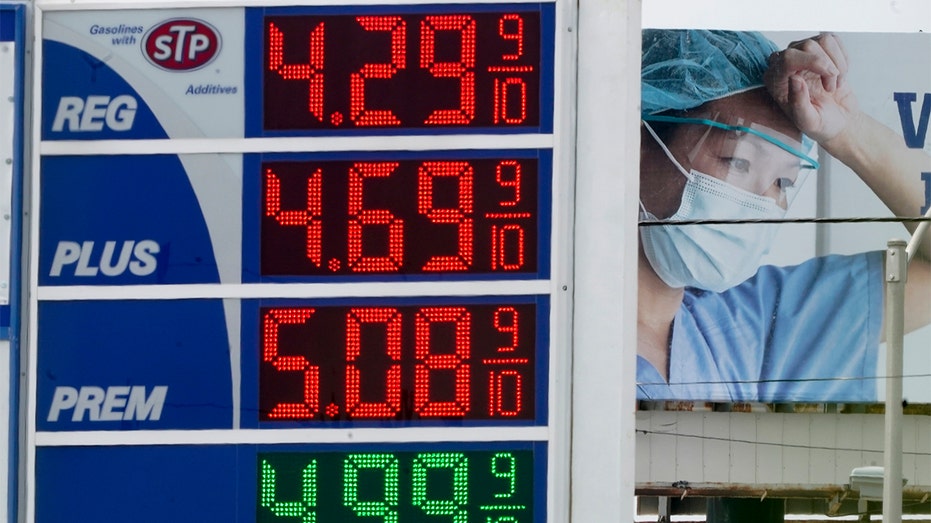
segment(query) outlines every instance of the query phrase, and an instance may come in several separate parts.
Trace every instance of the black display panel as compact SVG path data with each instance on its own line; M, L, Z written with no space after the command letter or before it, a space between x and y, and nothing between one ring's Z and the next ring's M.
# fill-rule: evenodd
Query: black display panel
M506 422L536 420L539 395L537 373L539 367L538 344L546 344L537 331L547 323L537 318L548 309L526 299L490 298L460 302L362 305L291 305L259 308L259 391L259 422L444 421L452 420Z
M259 452L256 483L258 484L256 522L263 523L292 521L325 522L379 521L401 523L486 521L496 523L534 522L535 488L535 462L533 450L469 450L423 451Z
M541 125L541 80L544 67L541 34L541 7L478 9L459 6L456 11L430 12L380 12L369 14L267 14L263 19L263 61L262 130L267 131L362 129L429 129L460 127L532 128Z
M447 157L427 159L403 157L395 160L349 161L309 160L261 161L260 252L261 276L456 275L491 274L500 276L537 273L540 268L541 230L548 236L548 197L540 198L541 174L548 179L551 173L541 173L541 162L537 157L501 156L489 158Z

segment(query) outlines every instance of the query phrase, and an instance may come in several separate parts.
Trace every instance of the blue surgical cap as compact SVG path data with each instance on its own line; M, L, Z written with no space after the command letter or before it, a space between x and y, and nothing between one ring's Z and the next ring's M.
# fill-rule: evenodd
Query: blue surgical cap
M704 103L755 87L763 86L763 75L767 67L769 56L777 49L775 44L758 33L744 32L694 30L643 30L642 35L641 87L642 114L655 114L670 110L682 110L694 108Z

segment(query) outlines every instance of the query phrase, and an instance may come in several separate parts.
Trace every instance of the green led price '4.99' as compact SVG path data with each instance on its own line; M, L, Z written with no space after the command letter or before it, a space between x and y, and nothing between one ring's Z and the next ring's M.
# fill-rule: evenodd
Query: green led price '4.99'
M257 522L351 522L355 521L395 523L430 522L531 523L533 519L533 452L529 450L473 451L453 451L420 452L288 452L258 453L258 485Z

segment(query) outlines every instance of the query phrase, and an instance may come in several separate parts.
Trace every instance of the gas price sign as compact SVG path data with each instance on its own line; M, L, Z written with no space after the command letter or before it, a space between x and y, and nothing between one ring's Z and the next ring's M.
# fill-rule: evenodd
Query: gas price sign
M569 455L551 426L566 409L553 403L553 370L567 359L563 328L568 286L555 282L553 252L571 253L553 227L572 206L554 203L556 165L569 164L554 130L557 1L538 3L296 5L188 7L182 0L160 0L154 9L39 5L37 27L42 27L40 156L31 191L39 199L30 298L37 319L30 339L29 474L35 485L26 501L29 523L110 521L351 522L547 523L565 515L549 513L554 456ZM108 488L107 503L100 503L99 486Z
M179 521L220 521L238 523L293 523L298 522L393 523L545 523L546 515L547 444L543 442L498 442L407 443L338 445L159 445L144 449L130 446L47 447L38 455L38 471L48 488L37 492L38 521L108 521L116 515L131 514L134 521L157 522L172 516ZM100 481L119 479L110 489L133 495L115 496L103 504L87 494L97 487L73 482L74 474L84 471Z
M395 12L360 15L277 14L272 10L263 18L263 132L369 128L398 129L431 129L455 127L533 128L541 126L541 90L542 50L540 10L520 9L482 12L458 10L440 13Z

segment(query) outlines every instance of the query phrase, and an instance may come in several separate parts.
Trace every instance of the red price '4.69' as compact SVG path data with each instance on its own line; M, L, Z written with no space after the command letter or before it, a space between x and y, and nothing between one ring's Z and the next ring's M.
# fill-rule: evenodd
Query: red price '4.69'
M541 66L540 13L535 11L434 14L346 15L317 16L311 15L270 16L264 18L264 130L307 130L330 129L473 127L534 127L540 124L540 90Z
M538 270L538 160L533 158L460 159L373 161L286 161L262 163L261 273L267 276L401 275L418 274L422 275L487 273L500 274L531 274Z

